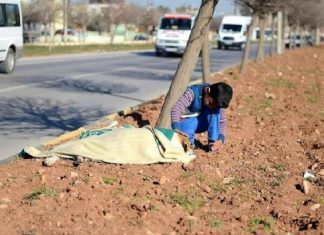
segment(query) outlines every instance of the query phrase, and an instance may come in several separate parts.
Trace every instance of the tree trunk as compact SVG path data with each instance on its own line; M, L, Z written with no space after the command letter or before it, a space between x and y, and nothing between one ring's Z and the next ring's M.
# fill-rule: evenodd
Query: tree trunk
M317 26L315 30L315 44L317 47L320 43L320 28Z
M281 49L283 53L285 50L285 40L286 32L287 18L287 14L285 10L283 12L282 30L282 36L281 34L282 38L281 45L282 49Z
M243 54L241 64L240 71L241 73L245 71L246 65L247 65L249 60L249 56L251 45L251 41L253 30L253 28L257 19L258 18L254 15L253 15L251 23L248 27L247 32L247 39Z
M275 14L271 14L271 37L270 52L270 56L273 56L274 54L274 50L275 40L274 36L275 26Z
M202 49L202 71L203 83L209 83L210 66L209 59L209 36L208 31L206 33L203 44Z
M283 25L282 27L283 19L283 15L281 11L280 10L277 14L277 54L282 54L283 50L282 49L283 41L282 43L283 38L282 33L283 35Z
M260 34L257 53L256 60L256 62L258 62L264 59L264 42L265 26L265 16L261 16L260 19Z
M159 117L157 123L158 127L170 128L171 120L171 109L173 105L177 100L184 92L189 82L196 65L198 58L200 50L201 50L205 35L209 28L210 23L212 19L215 7L219 0L202 0L202 1L195 23L189 38L188 43L183 56L178 66L177 70L173 79L169 90L167 94Z

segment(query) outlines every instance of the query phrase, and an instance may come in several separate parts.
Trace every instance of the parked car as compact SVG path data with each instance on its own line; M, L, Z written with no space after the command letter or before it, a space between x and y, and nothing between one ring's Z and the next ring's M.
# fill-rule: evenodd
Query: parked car
M148 37L140 34L136 35L135 34L134 39L135 41L139 41L148 40Z
M64 35L64 30L62 29L58 29L60 30L55 31L55 35ZM75 35L75 32L71 29L67 29L67 35Z
M0 72L8 74L13 72L16 64L17 59L21 57L23 52L23 36L21 8L19 0L0 0Z

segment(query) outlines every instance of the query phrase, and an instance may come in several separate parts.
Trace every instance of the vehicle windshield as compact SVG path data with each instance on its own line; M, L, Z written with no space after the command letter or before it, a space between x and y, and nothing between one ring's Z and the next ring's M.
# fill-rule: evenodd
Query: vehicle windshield
M242 26L243 25L228 24L224 24L222 28L222 32L241 32Z
M161 29L166 29L183 30L191 30L191 19L187 19L171 18L163 18L161 22L160 30Z

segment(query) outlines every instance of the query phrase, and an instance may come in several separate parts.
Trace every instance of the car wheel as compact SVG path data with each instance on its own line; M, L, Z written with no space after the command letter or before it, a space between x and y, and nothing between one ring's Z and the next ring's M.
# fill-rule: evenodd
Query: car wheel
M161 52L156 50L155 53L156 56L160 57L161 56Z
M0 62L0 71L4 73L8 74L12 73L15 67L16 62L15 53L13 49L11 48L9 48L7 55L5 59L1 64Z

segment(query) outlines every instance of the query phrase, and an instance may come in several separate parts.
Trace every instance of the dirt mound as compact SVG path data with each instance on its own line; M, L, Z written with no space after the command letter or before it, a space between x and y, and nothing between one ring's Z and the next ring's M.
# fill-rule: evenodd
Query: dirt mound
M213 81L226 81L234 87L234 97L228 112L228 133L222 154L207 153L202 149L194 150L197 157L191 164L184 166L178 163L146 165L119 165L85 162L75 167L71 161L61 161L48 168L42 166L42 161L33 159L19 160L0 167L0 234L241 234L252 233L261 234L270 233L274 234L291 233L323 234L324 228L324 99L323 93L324 77L324 47L317 47L291 51L282 56L276 56L258 64L252 63L244 74L239 74L235 68L213 76ZM151 103L141 106L138 111L118 118L119 123L140 126L147 124L155 125L163 100L159 99ZM306 170L317 178L305 180L303 176ZM198 138L202 145L206 144L206 136L200 134Z

